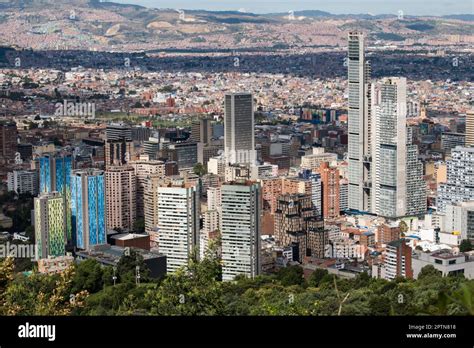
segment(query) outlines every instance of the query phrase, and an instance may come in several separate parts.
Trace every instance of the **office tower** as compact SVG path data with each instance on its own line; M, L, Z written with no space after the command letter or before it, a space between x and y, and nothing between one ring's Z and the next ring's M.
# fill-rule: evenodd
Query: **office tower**
M156 174L151 174L146 177L144 189L144 210L145 232L149 234L151 240L154 239L154 242L158 243L157 237L155 238L158 226L158 188L163 177L160 173Z
M37 252L36 259L46 258L50 256L60 256L65 255L66 237L65 210L65 201L62 195L57 192L51 192L47 193L43 193L38 197L34 199L35 233L36 247Z
M48 154L39 158L40 166L40 192L59 192L65 195L70 189L70 184L71 174L73 167L73 161L72 156L66 156Z
M471 110L467 112L466 117L466 131L465 146L468 147L473 147L474 145L474 110Z
M224 281L232 280L238 275L243 275L252 278L260 274L261 264L260 252L261 218L262 200L260 183L246 182L224 184L221 188L222 211L221 216L222 264L222 275Z
M198 162L198 158L197 143L191 142L184 142L182 143L178 143L170 144L168 148L169 153L170 157L169 157L171 161L176 161L179 169L180 170L188 168L193 168Z
M221 188L219 187L209 187L207 190L207 199L208 207L207 205L208 210L214 210L221 211Z
M128 125L121 123L112 123L106 126L106 139L109 140L121 140L132 141L132 129Z
M158 187L158 220L159 242L159 251L167 256L167 273L174 272L180 268L188 265L188 262L193 253L199 253L199 233L200 229L199 196L199 187L193 186L180 185L176 186Z
M404 239L399 239L401 240L392 241L387 244L386 249L384 253L384 270L382 278L389 280L393 280L397 277L413 278L412 261L412 250L406 243Z
M39 158L40 167L39 182L39 193L59 192L63 197L65 201L64 203L65 209L65 222L67 238L68 241L72 241L71 209L71 175L73 168L73 156L56 154L57 155L47 154Z
M372 155L371 151L372 143L371 97L370 76L370 63L365 60L364 45L365 38L363 33L357 32L350 32L348 38L348 57L347 61L348 69L349 102L348 115L348 160L349 164L348 173L349 184L348 191L349 209L370 212L372 208L371 179L371 165Z
M144 218L144 203L145 187L147 179L151 174L157 174L163 178L165 175L165 165L163 161L144 160L140 159L140 160L129 163L135 170L137 181L137 187L136 202L137 206L136 213L137 218Z
M212 120L207 118L196 120L192 122L191 135L190 140L198 143L209 144L212 138Z
M106 168L113 166L120 166L125 165L132 160L134 148L132 140L120 139L117 140L107 140L105 144L105 164Z
M307 242L308 221L313 221L315 217L315 211L312 204L311 196L303 194L286 194L280 196L277 201L277 205L274 220L274 229L275 237L279 244L279 245L284 247L293 244L298 244L298 255L294 255L294 259L302 262L304 257L308 254L307 251L308 247Z
M107 229L120 229L123 231L132 231L136 220L136 176L134 168L130 166L124 166L118 167L114 166L108 168L105 173L106 179L106 196L107 218Z
M340 182L339 171L337 168L331 167L328 162L323 162L320 167L319 172L321 176L322 187L323 217L331 219L339 217L340 213Z
M29 171L25 170L18 171L8 172L8 191L13 191L18 194L23 194L30 193L33 197L37 195L39 191L38 172L34 170Z
M157 160L159 157L160 144L158 140L158 139L151 138L143 143L144 154L148 155L149 159L152 160Z
M426 209L426 191L423 179L423 165L418 159L418 149L416 145L411 144L412 139L411 130L407 131L406 120L406 78L385 78L373 88L374 107L375 115L373 119L373 160L372 182L373 192L375 192L373 213L390 218L395 218L404 216L425 214Z
M446 205L460 202L473 201L474 199L474 147L457 147L451 151L451 160L447 162L447 181L438 185L437 210L441 213L445 213Z
M33 155L33 145L29 143L27 144L23 144L19 143L21 144L17 144L17 149L20 154L22 160L25 161L29 161L32 159Z
M239 93L235 94L225 94L224 124L225 138L225 153L227 162L233 164L255 164L256 158L254 131L254 114L253 95L249 93Z
M17 151L17 131L16 122L0 122L0 164L4 165L13 162L15 158L15 154Z
M131 128L131 140L139 142L143 142L148 140L152 134L152 129L147 127L139 126L135 126ZM123 137L123 135L127 136L127 134L122 134Z
M220 144L211 144L197 143L197 162L203 164L204 168L207 168L209 160L214 157L219 155L219 153L223 150L223 146Z
M91 169L85 170L77 170L72 172L71 195L71 204L72 228L76 248L88 250L94 246L107 243L106 220L106 205L105 178L103 170Z

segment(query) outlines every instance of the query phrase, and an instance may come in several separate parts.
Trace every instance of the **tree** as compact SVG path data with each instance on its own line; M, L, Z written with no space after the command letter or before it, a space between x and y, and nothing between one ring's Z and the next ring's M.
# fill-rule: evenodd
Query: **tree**
M93 259L89 259L79 263L76 267L75 272L73 279L73 283L72 292L78 292L82 290L86 290L90 293L95 293L99 291L103 288L103 279L104 271L100 263Z
M194 166L193 171L194 173L200 177L201 177L207 173L207 171L203 164L199 163L198 163Z
M473 250L471 241L468 239L464 239L466 240L462 240L459 247L461 253L462 252L468 252Z
M404 237L406 233L408 230L408 226L405 221L400 221L399 226L400 232L402 237Z
M280 269L277 275L277 277L280 281L282 285L286 286L295 285L301 285L304 283L303 270L301 266L295 265L296 266L291 266L283 268Z
M441 272L434 268L434 266L430 265L426 265L428 266L423 267L420 272L418 276L418 280L421 280L425 278L435 276L435 277L439 277L441 276Z
M133 226L134 231L138 233L143 233L145 230L145 223L144 218L137 218L134 223Z
M328 276L328 271L324 269L316 269L310 276L308 280L308 284L311 286L318 287L321 283L323 279L327 274Z
M147 266L144 261L143 257L134 249L130 249L129 255L123 255L120 259L117 265L117 276L120 282L136 282L136 277L137 267L139 267L140 277L140 282L145 282L149 281L149 270Z

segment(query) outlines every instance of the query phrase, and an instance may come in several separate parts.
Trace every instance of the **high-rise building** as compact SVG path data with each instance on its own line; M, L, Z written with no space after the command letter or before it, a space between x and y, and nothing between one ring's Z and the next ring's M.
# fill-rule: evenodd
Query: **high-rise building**
M126 164L131 161L133 154L134 147L133 146L133 142L130 140L122 139L118 139L110 140L108 139L105 144L105 164L106 168L113 166L121 166Z
M18 194L24 194L28 193L33 196L37 195L39 191L38 172L35 170L26 171L28 170L22 170L18 171L8 172L8 190L16 192Z
M474 147L474 110L471 110L467 112L466 117L466 131L465 146L468 147Z
M183 169L192 168L198 163L198 152L197 143L193 142L184 142L178 143L170 144L168 150L170 155L170 159L177 162L179 170Z
M73 160L72 156L66 156L48 154L39 158L40 166L40 192L57 192L64 194L70 190L71 173L73 168Z
M17 130L16 123L12 122L0 122L0 164L4 165L5 164L13 162L15 158L15 154L17 151Z
M148 160L144 160L140 159L140 160L129 163L135 170L137 181L137 191L136 198L137 208L136 212L137 218L144 218L145 210L144 206L145 192L145 188L148 177L152 174L157 174L163 178L165 175L165 166L164 162L160 161Z
M341 180L340 178L340 191L339 198L340 210L342 211L346 211L348 208L348 181L346 178L342 178Z
M373 118L373 138L372 180L371 184L374 195L373 200L373 213L390 218L395 218L410 215L417 215L424 214L426 210L426 190L423 178L423 169L422 164L418 159L418 147L411 143L412 138L407 130L406 119L406 78L383 78L380 83L373 86L373 97L375 114Z
M191 135L191 141L205 144L209 144L212 138L212 120L207 118L203 118L192 122Z
M71 205L72 227L75 244L80 249L88 250L94 246L107 243L106 222L106 206L105 177L103 171L95 169L90 169L86 170L79 170L73 171L71 189Z
M200 229L199 208L199 188L195 186L183 185L179 186L158 187L158 216L159 252L167 256L167 272L170 273L174 272L180 268L188 265L188 262L192 255L199 252L199 233Z
M260 274L261 267L260 246L262 197L260 184L247 181L248 182L237 182L225 184L221 187L221 195L222 207L221 220L222 260L222 276L224 281L232 280L238 275L243 275L252 278Z
M323 162L320 167L319 172L321 176L322 187L323 217L331 219L339 217L340 213L340 183L339 170L334 167L330 167L329 162Z
M146 177L144 189L144 212L145 232L150 235L150 239L153 243L155 247L158 245L157 231L158 227L158 188L163 177L160 173L156 174L151 174Z
M235 94L226 94L225 99L224 121L225 141L225 153L227 162L233 164L255 164L256 160L255 139L255 129L253 94L247 93L237 93Z
M37 256L36 254L37 259L46 258L50 256L61 256L65 255L66 249L65 201L62 195L57 192L51 192L47 193L43 193L38 197L34 199L35 233Z
M128 141L132 141L132 131L131 127L125 124L121 123L112 123L106 126L106 136L107 140L120 140L124 139Z
M399 226L394 224L390 225L386 224L382 224L377 227L378 243L383 244L387 244L392 241L399 240L401 236L400 228Z
M302 262L304 257L308 254L308 222L321 219L315 216L315 211L312 204L311 196L304 194L286 194L279 197L277 201L277 205L275 213L274 226L275 237L280 246L298 245L298 255L294 255L294 259ZM316 226L314 222L311 226Z
M348 160L349 164L348 173L349 186L348 187L348 200L349 209L368 212L372 210L371 164L372 158L372 136L371 93L370 78L371 72L370 63L365 60L365 37L363 33L357 32L350 32L348 38L348 57L347 61L348 71L349 98L348 119Z
M39 192L42 193L58 192L63 196L64 200L65 213L64 217L65 221L67 240L72 241L71 209L71 175L73 168L73 159L71 155L51 154L47 154L39 158L40 169L39 180Z
M389 242L386 247L384 254L384 271L381 278L392 280L398 277L413 278L412 259L412 249L406 243L405 239L402 239L390 242Z
M132 231L136 220L136 176L134 168L130 166L124 166L118 167L114 166L108 168L105 173L106 183L107 229L116 229L118 228L124 231Z
M451 160L447 162L447 182L438 185L437 209L439 213L444 213L448 204L454 204L459 202L474 201L474 147L457 147L451 151Z

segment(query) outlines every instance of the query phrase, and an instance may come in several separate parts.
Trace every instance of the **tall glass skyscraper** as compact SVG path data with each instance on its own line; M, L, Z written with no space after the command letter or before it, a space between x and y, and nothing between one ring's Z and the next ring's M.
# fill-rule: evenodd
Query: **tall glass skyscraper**
M225 153L227 162L234 164L249 164L254 165L256 160L255 142L254 133L254 116L253 95L249 93L238 93L236 94L227 94L225 97L225 116L224 120L225 142Z
M359 32L350 32L348 39L348 58L347 62L348 70L349 99L348 116L348 177L349 181L348 194L348 201L349 209L368 212L372 210L372 206L371 167L372 156L371 151L372 142L371 135L371 97L370 78L371 72L370 63L365 60L364 46L365 38L364 34Z
M35 229L35 235L37 250L36 259L46 258L50 256L61 256L65 255L66 235L64 200L63 196L56 192L51 193L44 193L34 199Z
M64 209L65 207L65 220L66 232L68 241L72 241L71 216L71 174L73 167L73 158L69 155L58 155L48 154L39 158L40 166L40 187L39 189L40 193L44 193L57 192L61 194L65 200Z
M103 171L95 169L79 170L73 172L71 187L71 199L72 227L75 244L78 248L87 250L96 245L106 244L106 216L105 193L105 179Z

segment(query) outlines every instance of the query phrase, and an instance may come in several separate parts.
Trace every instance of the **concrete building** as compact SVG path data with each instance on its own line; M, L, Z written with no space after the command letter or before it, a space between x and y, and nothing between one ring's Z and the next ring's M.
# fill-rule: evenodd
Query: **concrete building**
M423 267L431 265L442 273L442 276L447 276L463 274L466 279L474 279L474 257L461 253L453 253L452 251L443 249L432 253L416 252L412 259L413 275L414 279L417 279Z
M337 162L337 154L333 153L326 153L324 148L319 148L315 147L312 154L303 156L301 159L301 169L311 170L314 174L318 172L321 164L327 162L334 166Z
M171 160L177 162L179 170L188 169L193 168L198 162L198 150L197 143L193 142L185 142L179 143L170 144L168 148L169 154Z
M57 192L44 193L34 199L35 238L36 241L37 259L60 256L64 256L66 252L66 230L65 207L65 201L62 195Z
M164 178L165 174L165 165L163 161L149 160L140 158L140 160L130 162L130 166L134 168L136 176L137 183L136 188L137 193L136 196L136 205L137 203L136 214L137 218L144 218L145 210L144 206L145 192L145 188L148 177L153 174L156 174L162 178Z
M17 151L17 135L18 135L16 123L12 122L0 122L0 164L5 165L13 162L15 158L15 155Z
M320 167L319 172L321 176L322 187L323 217L331 219L332 218L336 218L340 216L340 181L339 172L337 168L331 167L328 162L323 162Z
M470 201L468 202L462 202L455 204L450 204L446 205L445 211L445 215L443 218L443 231L450 233L460 234L461 239L469 239L474 240L474 201Z
M439 213L445 213L447 204L452 204L469 201L474 201L474 187L472 184L474 181L474 147L457 147L451 151L451 160L447 162L447 182L439 185L438 186L437 208Z
M418 161L418 151L416 145L411 145L411 137L407 135L406 116L406 78L383 78L380 83L373 86L372 94L374 115L373 120L373 143L372 178L371 183L373 195L372 205L374 209L372 212L378 215L390 218L424 214L426 210L426 190L423 178L423 170L422 163Z
M412 259L412 250L406 243L404 239L393 241L388 243L383 254L383 265L380 271L373 272L381 278L389 280L393 280L397 277L413 278Z
M222 273L224 281L232 280L238 275L243 275L252 278L260 274L261 268L260 246L262 197L260 184L251 182L236 183L224 184L221 188L222 210L221 218L222 262Z
M212 138L212 119L207 118L203 118L192 122L191 129L191 138L190 136L191 141L198 143L209 144Z
M350 32L348 35L348 57L347 61L348 71L349 100L348 115L348 159L349 165L348 172L349 188L348 193L349 209L369 212L373 210L372 203L372 188L370 183L372 176L371 171L372 149L371 91L370 80L371 71L370 64L365 58L365 35L360 32Z
M118 228L125 232L132 231L136 220L136 176L134 168L130 166L114 166L108 168L105 173L106 183L106 190L107 222L107 229L116 229Z
M474 110L471 110L467 112L466 117L466 131L465 146L468 147L473 147L474 145Z
M19 170L19 171L8 172L8 191L13 191L18 194L24 194L28 193L34 196L38 194L39 190L39 181L38 172L34 170L29 171L25 170Z
M226 160L227 163L236 164L255 164L256 160L255 139L255 133L254 106L253 95L248 93L225 94L224 117L225 145L224 145Z
M94 246L107 243L106 218L106 207L105 178L103 170L90 169L88 170L77 170L72 172L71 195L71 205L72 227L73 239L77 248L87 250Z
M134 148L132 140L122 139L116 139L112 140L108 139L105 144L105 164L106 168L113 166L118 166L125 165L132 160Z
M188 262L193 252L199 252L200 211L199 198L199 187L193 186L180 185L180 186L158 187L158 217L159 251L167 256L167 271L170 273L174 272L180 268L188 265Z

